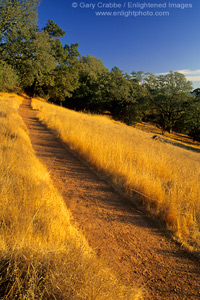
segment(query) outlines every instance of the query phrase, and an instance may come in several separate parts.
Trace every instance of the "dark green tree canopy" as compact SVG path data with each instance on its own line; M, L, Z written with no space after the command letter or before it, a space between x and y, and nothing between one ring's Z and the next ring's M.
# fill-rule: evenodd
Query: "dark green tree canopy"
M191 94L194 96L198 99L200 99L200 88L197 88L193 90Z
M25 1L19 0L1 0L0 3L0 58L8 61L13 58L18 59L23 55L23 51L27 46L27 41L31 39L32 35L32 32L37 30L37 7L39 4L39 0L29 0Z
M1 11L0 18L0 60L4 61L8 65L18 74L19 85L28 92L32 94L40 94L45 95L50 99L55 94L63 100L63 95L68 95L77 87L78 77L78 58L79 54L77 49L78 44L63 46L59 38L64 36L65 32L52 20L48 20L47 24L42 31L39 31L37 24L37 7L39 4L39 0L0 0L0 7ZM53 88L58 92L52 93Z
M192 88L192 85L190 81L187 81L184 75L180 73L170 71L168 74L156 76L152 74L147 74L145 80L145 85L150 93L152 106L156 109L159 115L160 121L160 125L163 131L167 131L171 132L174 127L176 123L182 116L188 104L190 97L190 92Z
M11 66L10 66L3 61L0 61L0 91L7 91L9 92L16 91L16 90L18 87L18 77L16 73Z
M51 37L55 38L59 38L64 36L65 35L65 31L62 30L54 21L49 19L47 24L43 29L43 31L47 32Z
M184 130L195 139L199 138L199 117L200 89L196 89L192 92L191 82L187 81L183 74L171 71L167 74L157 76L153 74L140 71L134 71L130 74L126 74L116 66L109 71L100 59L91 55L80 56L77 43L69 45L63 45L60 39L65 35L65 31L56 24L53 20L49 19L45 27L40 31L37 24L39 0L0 0L0 90L6 90L11 91L20 87L31 95L39 95L57 103L64 103L67 107L98 113L107 113L129 124L143 120L151 120L160 126L163 131Z
M144 75L144 72L143 71L139 71L137 72L133 71L131 74L130 80L131 78L134 82L141 83L142 83Z

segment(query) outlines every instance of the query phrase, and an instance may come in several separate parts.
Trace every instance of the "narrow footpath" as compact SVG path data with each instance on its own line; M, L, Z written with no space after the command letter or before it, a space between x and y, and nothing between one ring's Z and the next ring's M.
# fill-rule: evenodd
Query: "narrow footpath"
M82 230L90 245L96 252L100 256L105 260L107 264L120 279L123 284L130 285L136 285L144 287L146 291L145 299L150 299L154 300L159 299L193 299L195 300L200 299L200 262L169 238L164 230L161 230L155 222L136 209L113 190L111 186L98 176L93 171L62 144L59 139L38 120L36 111L32 110L30 99L25 99L19 110L21 116L27 126L33 147L37 156L49 171L53 181L63 198L67 206L72 213L76 225Z

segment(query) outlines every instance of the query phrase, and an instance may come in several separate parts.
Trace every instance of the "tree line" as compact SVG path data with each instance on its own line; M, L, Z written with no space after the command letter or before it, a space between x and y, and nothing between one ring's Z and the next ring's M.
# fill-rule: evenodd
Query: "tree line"
M89 55L82 57L78 51L78 44L63 45L60 39L65 35L65 31L56 24L53 20L49 20L44 28L39 30L37 24L39 0L0 0L0 91L24 91L31 96L41 96L47 100L75 110L93 113L109 113L112 117L124 122L129 125L142 121L154 123L162 129L163 133L166 131L170 132L174 130L180 132L189 134L195 140L200 140L200 88L192 90L192 85L183 74L171 71L164 75L156 75L140 71L129 74L125 73L116 66L109 71L100 59Z

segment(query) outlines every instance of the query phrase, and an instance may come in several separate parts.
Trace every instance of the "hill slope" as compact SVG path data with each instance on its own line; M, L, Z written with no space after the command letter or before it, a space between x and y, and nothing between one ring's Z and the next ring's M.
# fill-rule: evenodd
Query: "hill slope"
M32 143L37 155L45 164L49 170L54 183L60 191L68 206L73 214L77 224L83 231L93 249L106 260L108 264L122 281L130 286L135 282L143 286L148 290L145 299L196 299L199 297L200 287L199 262L173 242L167 235L165 230L160 230L157 224L144 215L143 212L137 209L111 188L104 179L100 178L84 163L79 159L69 150L43 125L37 120L35 112L30 109L30 101L25 103L20 112L24 119L28 127Z
M136 199L141 202L152 215L156 215L165 223L167 227L176 237L180 241L193 250L200 250L200 196L199 192L200 184L200 158L198 153L195 153L152 139L152 134L147 133L114 121L102 116L98 116L75 112L39 101L33 99L32 103L33 107L39 110L39 118L43 122L57 134L69 147L92 166L117 188L121 190L130 199L136 204Z
M123 286L106 266L99 260L81 232L72 224L72 217L61 196L54 186L48 171L35 155L26 127L18 113L18 108L23 98L16 95L0 94L0 209L0 299L36 300L69 299L96 299L101 300L108 299L112 300L141 299L141 290ZM43 128L40 123L36 128L38 137L43 133ZM37 120L33 113L29 119L37 124ZM25 113L29 114L30 107ZM47 155L43 151L41 155ZM45 138L45 143L49 142Z

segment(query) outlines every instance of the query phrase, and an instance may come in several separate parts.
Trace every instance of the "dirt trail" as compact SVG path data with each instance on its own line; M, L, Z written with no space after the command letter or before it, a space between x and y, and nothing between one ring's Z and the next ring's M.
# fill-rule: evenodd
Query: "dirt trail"
M35 151L40 160L46 165L56 186L62 195L68 207L71 211L77 224L83 231L91 246L96 250L97 254L102 255L111 269L118 275L122 282L128 285L136 285L143 286L147 291L146 299L200 299L200 262L184 251L175 243L167 237L165 231L158 228L156 224L142 213L129 204L119 195L102 179L93 172L80 160L64 147L62 143L37 119L36 114L31 108L29 99L25 99L19 110L19 112L28 128L32 144Z

